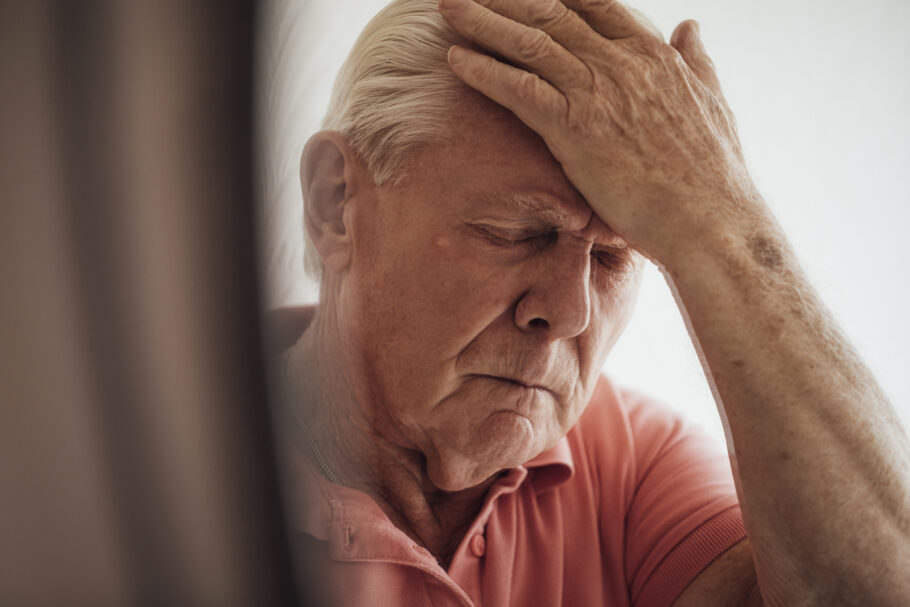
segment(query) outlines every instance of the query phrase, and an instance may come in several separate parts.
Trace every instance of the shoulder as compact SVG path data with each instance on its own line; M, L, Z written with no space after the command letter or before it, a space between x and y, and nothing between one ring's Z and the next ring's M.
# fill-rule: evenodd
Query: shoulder
M620 480L642 505L664 506L660 501L669 497L700 503L707 499L715 498L731 505L736 504L731 467L725 445L696 424L686 419L685 415L665 404L638 391L620 387L603 375L595 389L587 409L568 436L577 468L592 467L597 469L600 479L611 484L612 491Z
M726 496L730 493L732 482L726 451L719 442L685 419L684 415L665 404L638 391L620 386L603 374L598 381L585 411L566 438L572 455L576 481L588 485L628 512L633 507L633 499L655 506L667 493L643 491L655 487L665 488L667 482L675 486L675 498L682 494L691 494L696 487L715 486Z
M618 384L606 375L601 373L585 411L580 418L577 427L584 432L607 421L620 422L622 429L637 433L644 431L671 431L690 428L683 414L667 404L644 393Z
M668 405L642 392L621 386L605 375L601 374L585 411L567 437L571 444L582 448L583 455L599 458L609 455L614 457L622 453L639 463L646 464L652 461L664 451L687 443L715 453L723 452L722 445L703 431L699 426L688 421L682 413Z
M605 376L598 383L587 409L568 437L576 468L576 482L597 487L593 492L598 498L603 544L608 551L613 542L620 542L615 551L622 554L630 596L644 604L669 604L710 562L745 537L728 456L722 444L668 405L636 391L618 387Z

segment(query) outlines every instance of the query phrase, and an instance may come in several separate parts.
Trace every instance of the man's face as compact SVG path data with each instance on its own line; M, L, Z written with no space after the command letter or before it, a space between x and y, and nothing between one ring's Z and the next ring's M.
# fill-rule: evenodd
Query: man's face
M477 485L499 470L525 462L559 442L577 420L588 401L605 358L627 322L637 292L642 260L594 214L569 182L541 139L505 110L473 95L462 103L455 114L457 136L453 145L430 145L412 157L404 183L375 188L374 199L356 209L353 220L354 258L339 290L355 350L360 351L373 410L368 412L377 431L394 443L424 454L433 484L449 492Z

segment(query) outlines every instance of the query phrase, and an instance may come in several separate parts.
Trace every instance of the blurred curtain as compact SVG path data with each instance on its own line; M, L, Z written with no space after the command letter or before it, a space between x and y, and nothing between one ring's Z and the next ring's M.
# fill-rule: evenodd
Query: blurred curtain
M0 6L0 278L0 605L262 605L294 603L295 590L274 457L260 341L256 263L252 97L255 14L252 2L109 1L75 2L3 2Z

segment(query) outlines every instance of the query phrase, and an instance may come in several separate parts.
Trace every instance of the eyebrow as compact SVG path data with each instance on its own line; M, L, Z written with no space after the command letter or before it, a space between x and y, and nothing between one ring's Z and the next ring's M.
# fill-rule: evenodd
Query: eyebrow
M545 220L555 227L568 225L571 220L570 215L564 210L559 207L558 199L548 194L510 191L484 191L479 197L480 201L493 209L510 211L520 215L531 215Z
M517 214L544 220L553 228L563 227L571 223L571 215L560 207L560 198L544 192L529 192L489 190L481 193L479 200L488 206L500 210L504 209ZM628 248L627 243L620 237L606 224L602 224L604 230L598 229L594 232L599 236L597 245L615 250Z

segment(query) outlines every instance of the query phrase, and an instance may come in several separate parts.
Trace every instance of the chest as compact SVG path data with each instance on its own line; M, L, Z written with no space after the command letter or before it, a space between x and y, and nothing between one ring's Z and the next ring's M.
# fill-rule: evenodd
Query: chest
M301 537L302 552L311 569L318 572L315 591L330 605L432 605L436 606L527 605L626 605L628 601L621 554L604 546L601 540L602 529L594 505L581 500L562 500L554 493L538 496L519 491L499 498L491 509L468 526L454 549L449 566L445 570L430 553L393 526L351 522L334 525L328 542L316 540L309 536ZM623 533L620 525L614 532Z

